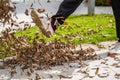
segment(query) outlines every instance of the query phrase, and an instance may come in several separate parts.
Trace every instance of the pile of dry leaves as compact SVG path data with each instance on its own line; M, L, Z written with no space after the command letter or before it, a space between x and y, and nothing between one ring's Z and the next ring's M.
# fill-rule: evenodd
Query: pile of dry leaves
M24 70L31 69L28 71L28 75L29 75L31 71L32 74L32 68L37 69L47 69L51 67L51 66L60 65L67 62L67 63L78 60L79 61L91 59L94 59L96 56L93 49L90 48L85 50L81 49L77 51L75 50L76 46L76 45L71 44L67 43L64 43L56 40L56 41L51 42L47 42L38 39L39 37L39 33L36 33L36 35L34 39L33 38L33 42L28 42L32 39L25 36L17 37L16 37L14 33L9 34L11 33L9 32L12 30L6 29L7 30L2 32L3 36L1 37L0 38L0 54L4 55L3 56L3 60L2 58L3 63L4 64L0 66L0 69L9 68L7 67L11 68L10 74L11 72L11 78L15 72L16 74L16 67L19 66L20 66L22 70ZM16 21L12 19L12 16L16 17L17 20L16 13L16 9L15 4L17 3L13 3L13 7L10 6L10 1L8 0L0 0L0 22L4 24L2 25L9 24L10 24L10 26L16 25ZM11 58L6 59L6 56L10 56L12 55L16 56ZM26 10L25 13L26 15L30 15L28 13L28 10ZM41 12L44 10L42 9L37 9ZM32 8L32 3L31 6ZM22 21L21 23L23 23Z
M16 37L15 38L14 33L10 34L9 35L7 30L6 32L2 33L4 34L4 37L0 38L0 53L4 55L14 54L14 57L6 58L6 57L2 59L3 65L0 66L0 69L8 69L11 76L11 79L17 72L17 67L19 66L22 71L27 71L27 75L30 76L35 71L32 69L39 70L44 69L48 69L53 66L60 65L64 64L62 63L67 63L75 61L79 61L81 66L82 65L84 64L81 64L82 59L83 60L94 59L96 58L96 54L94 53L94 49L89 48L84 50L82 48L79 50L75 50L76 45L60 42L61 41L46 42L42 40L38 40L39 37L37 33L35 38L33 42L31 43L27 42L30 41L30 38L24 36L20 37ZM36 78L37 78L37 74L36 73ZM39 79L35 79L38 80L40 80Z
M13 15L15 18L16 14L16 11L15 13L16 9L15 5L12 6L14 7L11 7L10 2L10 0L0 0L0 22L4 24L8 23L12 25L13 25L14 21L15 22L12 18ZM13 2L13 4L14 4L14 3Z
M9 66L9 67L14 65L21 65L22 69L26 69L31 67L33 68L37 68L41 69L48 68L51 66L60 65L63 63L68 62L68 63L72 61L79 60L94 59L96 55L95 53L94 55L94 50L90 48L90 49L83 50L81 47L81 50L77 51L73 50L75 49L75 45L70 44L61 42L59 41L47 42L40 40L38 40L39 35L36 34L35 38L34 38L32 43L29 42L27 42L31 40L29 38L25 36L20 37L16 37L15 38L14 33L9 34L9 29L5 30L7 31L2 32L3 36L3 37L0 38L0 54L6 55L13 54L17 57L10 59L4 61L4 67ZM12 26L14 23L15 22L11 19L11 15L10 12L15 12L16 7L10 7L10 5L9 0L0 0L0 21L4 23L4 24L7 23L12 22ZM27 15L27 10L26 13Z
M45 68L48 68L50 66L61 65L63 63L68 62L68 63L72 61L78 60L82 61L80 60L94 59L96 55L94 52L94 50L90 48L85 50L84 51L81 47L81 50L76 51L75 48L76 46L71 44L65 43L59 41L47 42L40 40L42 41L37 40L38 36L37 34L36 37L35 37L33 42L31 43L28 42L29 40L30 39L24 36L25 37L16 37L15 38L14 33L8 35L7 31L3 33L4 35L5 36L0 39L1 43L0 42L1 47L0 49L0 53L5 55L8 54L13 54L17 57L10 60L5 60L5 61L6 66L15 65L13 64L21 65L25 65L23 66L27 68L32 67L34 68L35 67L42 69Z

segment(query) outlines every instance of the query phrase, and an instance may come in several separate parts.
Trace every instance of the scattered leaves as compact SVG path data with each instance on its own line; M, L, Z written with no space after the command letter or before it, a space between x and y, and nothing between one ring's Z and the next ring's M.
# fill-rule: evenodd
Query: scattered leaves
M16 16L15 14L17 13L15 13L16 9L15 4L14 7L11 7L10 5L10 1L8 0L0 0L0 22L4 24L2 25L5 25L7 23L11 24L10 23L15 21L12 19L12 14L9 12L13 12L13 15Z
M30 39L24 36L20 37L15 37L14 34L15 33L9 34L7 32L3 32L4 38L3 36L0 40L1 42L0 44L2 48L0 48L0 52L3 54L13 54L17 57L16 58L10 59L5 60L4 63L6 66L17 65L21 65L21 67L23 70L29 68L37 68L42 69L49 68L51 66L60 65L66 62L68 63L72 61L79 60L81 61L82 60L94 59L96 56L95 52L94 54L94 49L90 48L84 50L82 49L76 52L75 52L72 50L71 49L75 48L76 45L71 44L58 41L57 40L52 42L38 41L37 38L38 36L37 34L36 37L32 40L35 40L31 43L28 42L29 40ZM8 46L4 49L3 49L5 46L5 45Z
M97 68L95 74L96 75L98 75L99 71L99 68Z
M105 78L109 76L109 73L101 73L103 74L98 74L98 77L103 78Z
M115 78L120 79L120 74L117 74L116 72L115 77Z
M109 52L108 57L115 58L117 55L117 53L110 53Z
M70 76L58 75L60 78L60 79L64 78L71 79L73 77Z

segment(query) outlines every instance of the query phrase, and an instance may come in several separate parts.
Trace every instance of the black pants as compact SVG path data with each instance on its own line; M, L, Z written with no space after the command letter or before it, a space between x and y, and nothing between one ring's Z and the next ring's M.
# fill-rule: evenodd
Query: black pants
M57 11L56 15L52 16L51 20L52 18L51 23L54 28L55 30L56 28L55 23L56 19L58 23L59 21L59 24L63 24L64 20L75 11L78 6L80 5L83 0L64 0L59 7L58 11Z
M115 17L116 25L117 36L119 39L120 42L120 0L111 0L112 8L113 8L113 12Z

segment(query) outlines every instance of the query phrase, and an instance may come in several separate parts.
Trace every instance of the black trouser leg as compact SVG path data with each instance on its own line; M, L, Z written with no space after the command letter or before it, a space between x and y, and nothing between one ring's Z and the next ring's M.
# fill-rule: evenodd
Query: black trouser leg
M115 17L116 25L117 36L119 39L120 41L120 0L111 0L112 8L113 8L113 12Z
M56 29L55 23L56 19L59 23L59 24L63 24L64 20L70 15L73 13L83 0L64 0L59 7L58 11L57 11L56 15L52 16L51 24L54 25L55 29Z

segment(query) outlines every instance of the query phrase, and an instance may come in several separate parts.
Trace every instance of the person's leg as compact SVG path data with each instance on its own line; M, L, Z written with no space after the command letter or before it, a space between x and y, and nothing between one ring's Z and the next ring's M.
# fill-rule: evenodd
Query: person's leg
M111 2L113 10L114 16L115 16L116 26L117 37L119 38L119 43L120 41L120 0L111 0Z
M64 0L59 7L59 8L56 14L52 16L51 21L51 25L53 26L54 30L56 29L56 25L59 25L57 24L56 23L56 22L60 24L60 25L64 23L64 21L68 16L72 14L81 3L83 0Z
M118 41L113 48L111 48L109 52L112 53L120 53L120 0L111 0L111 2L112 6L115 19L116 27L116 33L119 40Z
M39 26L41 31L42 31L42 33L48 37L50 37L50 35L54 33L57 27L58 26L63 24L65 19L71 14L73 13L83 0L63 0L63 1L60 6L56 14L51 17L51 21L52 22L48 23L49 21L48 20L50 19L46 19L45 15L39 14L37 10L33 9L31 12L31 16L34 23Z

